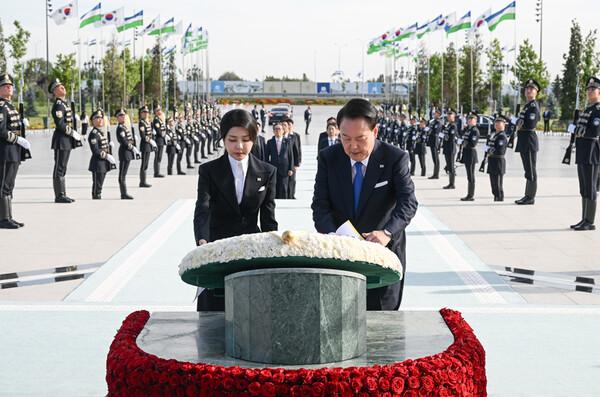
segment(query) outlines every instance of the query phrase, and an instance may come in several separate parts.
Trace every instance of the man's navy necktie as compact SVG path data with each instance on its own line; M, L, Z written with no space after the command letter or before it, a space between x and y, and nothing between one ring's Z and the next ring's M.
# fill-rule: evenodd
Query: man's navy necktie
M362 186L363 182L362 163L357 161L355 164L356 172L353 185L354 191L354 214L356 215L357 213L360 196Z

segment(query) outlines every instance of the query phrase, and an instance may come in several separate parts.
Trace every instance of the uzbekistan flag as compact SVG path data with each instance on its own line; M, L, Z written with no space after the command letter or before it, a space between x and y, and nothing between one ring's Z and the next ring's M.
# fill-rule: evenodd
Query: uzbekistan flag
M503 9L488 17L486 20L489 30L491 31L495 30L497 26L501 21L508 20L515 20L516 1L514 1Z
M468 34L470 36L484 24L487 24L486 20L491 14L491 9L489 9L483 13L476 19L474 21L472 25Z
M143 26L143 10L130 17L125 17L122 25L117 28L117 30L119 33L125 30L139 26Z
M101 3L98 3L95 7L86 13L80 18L81 22L79 27L80 29L90 24L101 21L102 17L101 10Z
M68 4L58 9L53 13L49 16L54 20L54 22L58 25L65 23L66 19L76 17L78 13L78 8L77 1L73 2Z
M454 25L449 27L447 30L447 35L454 33L461 30L468 29L471 27L471 15L470 11L466 14L458 21Z
M159 33L163 34L167 33L171 33L175 31L174 23L174 19L173 17L166 22L165 22L160 30L160 32L156 31L150 32L149 35L154 35Z

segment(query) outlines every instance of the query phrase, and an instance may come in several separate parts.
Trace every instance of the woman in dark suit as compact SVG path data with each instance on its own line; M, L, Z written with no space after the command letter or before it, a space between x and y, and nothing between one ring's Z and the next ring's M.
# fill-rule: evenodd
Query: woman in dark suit
M223 116L220 126L221 137L227 153L222 156L199 167L198 194L194 216L194 225L195 241L199 246L212 241L239 235L277 230L278 225L274 217L277 173L276 167L259 160L250 153L258 133L258 127L256 121L249 112L241 109L234 109ZM197 306L199 311L224 311L224 298L216 296L213 290L203 290L199 296ZM257 223L260 215L260 229Z

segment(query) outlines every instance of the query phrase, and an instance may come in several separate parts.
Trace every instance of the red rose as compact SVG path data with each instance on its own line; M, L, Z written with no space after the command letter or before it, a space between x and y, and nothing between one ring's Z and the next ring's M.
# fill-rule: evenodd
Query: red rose
M384 391L384 392L389 390L390 388L390 379L386 377L384 377L379 379L379 390Z
M259 382L253 382L249 384L248 389L249 393L252 395L257 395L259 394L261 390L261 386Z
M339 386L339 382L331 381L329 382L327 382L325 388L327 394L330 394L337 393Z
M435 383L432 377L428 375L426 376L424 376L421 380L423 388L424 388L428 391L432 391L434 389L435 385Z
M358 378L352 378L350 381L350 386L352 390L356 393L359 392L362 387L362 383L360 379Z
M283 374L281 373L273 373L272 376L271 380L276 384L282 384L285 380L285 378Z
M180 385L181 383L181 379L179 375L175 374L172 374L170 378L169 383L172 387L176 387Z
M196 385L195 384L191 384L187 386L185 391L187 396L190 397L196 397L198 394L198 390Z
M420 386L420 382L418 377L414 376L412 376L408 378L408 383L409 387L415 389L419 387Z
M378 383L376 379L372 377L367 377L365 383L367 390L367 391L371 393L376 391L378 387Z
M349 397L353 395L352 390L348 382L347 382L344 381L339 383L339 388L338 386L339 394L343 397Z
M301 396L306 397L313 397L312 391L312 387L309 385L302 385L301 388Z
M243 369L238 366L236 366L230 368L231 375L235 378L237 378L241 377L244 372Z
M159 382L161 384L165 384L169 382L170 378L169 374L166 372L165 372L160 375Z
M286 396L290 395L290 390L288 386L284 384L277 384L276 387L276 392L277 396Z
M301 395L301 390L299 386L297 385L295 385L290 388L290 395L293 397L300 397Z
M419 388L417 393L419 397L428 397L430 394L431 393L424 388ZM431 394L433 394L432 391Z
M325 387L324 383L320 382L314 382L312 386L312 392L313 396L318 397L320 397L324 395L325 391Z
M212 376L209 374L205 374L201 377L200 384L203 389L205 389L210 388L210 387L212 380Z
M271 382L265 382L261 387L260 391L261 395L265 396L266 397L275 397L276 391L275 385Z
M394 374L394 367L390 365L386 365L381 368L381 372L383 376L388 377L392 377Z
M447 397L451 396L451 394L449 390L445 387L444 386L440 386L437 390L437 396L440 397Z
M270 371L271 370L263 369L259 372L258 382L259 381L260 383L264 383L270 380L271 380L272 375Z
M237 390L243 391L247 389L248 387L248 382L246 379L240 378L242 379L236 379L235 382L235 386Z
M224 389L228 391L232 389L235 385L235 381L233 378L229 377L226 377L221 380L221 384Z
M362 392L357 395L360 397L369 397L369 393L365 392Z
M417 393L413 390L410 389L406 391L403 396L406 397L418 397Z
M403 378L399 377L394 377L393 379L392 377L391 386L390 384L391 389L394 394L399 394L404 390L405 382Z
M290 383L294 384L297 382L298 378L298 373L294 370L290 370L290 371L285 373L284 376L287 382Z
M457 382L458 378L458 377L457 373L449 369L447 372L448 378L448 382L452 384L454 384Z
M257 377L258 373L256 370L250 369L246 369L245 372L245 377L249 380L253 380Z
M404 378L407 378L409 374L409 373L406 367L402 366L395 366L394 368L394 372L396 376Z

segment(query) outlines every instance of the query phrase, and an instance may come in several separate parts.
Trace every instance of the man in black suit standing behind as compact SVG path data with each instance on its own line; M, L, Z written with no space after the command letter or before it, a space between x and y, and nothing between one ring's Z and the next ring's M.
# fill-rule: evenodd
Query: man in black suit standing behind
M312 118L312 113L311 108L312 107L308 106L304 113L304 119L306 126L305 130L305 134L309 134L308 130L310 122L311 122Z
M395 146L376 140L378 130L376 108L366 100L356 98L349 101L338 113L337 120L340 129L341 145L334 145L320 151L312 207L316 231L324 233L334 232L340 225L349 220L367 241L375 242L387 247L399 257L405 274L406 264L405 248L406 244L405 230L416 212L418 204L414 194L414 185L410 177L408 154ZM401 302L404 282L404 276L401 281L389 286L367 290L367 310L398 310Z
M273 128L274 137L267 141L265 156L265 161L268 163L277 167L277 178L276 199L287 199L289 180L294 171L293 154L292 152L291 141L283 138L283 127L281 123L276 123Z

